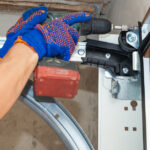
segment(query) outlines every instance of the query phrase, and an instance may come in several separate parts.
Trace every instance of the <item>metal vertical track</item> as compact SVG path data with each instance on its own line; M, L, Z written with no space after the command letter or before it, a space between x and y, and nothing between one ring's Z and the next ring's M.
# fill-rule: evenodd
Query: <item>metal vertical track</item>
M94 149L88 138L79 125L75 120L70 114L69 112L65 110L65 109L56 99L48 97L43 97L45 98L39 97L35 97L33 92L32 81L29 81L26 86L21 95L20 98L21 101L28 106L33 110L39 115L40 115L42 119L46 121L51 128L53 129L63 142L68 150L94 150Z

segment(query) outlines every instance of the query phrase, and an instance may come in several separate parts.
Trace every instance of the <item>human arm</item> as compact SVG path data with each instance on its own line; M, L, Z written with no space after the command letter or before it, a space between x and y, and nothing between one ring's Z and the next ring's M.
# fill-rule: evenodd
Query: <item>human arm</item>
M34 50L22 43L18 43L14 45L7 54L2 61L0 61L0 105L0 119L4 118L3 117L9 110L15 102L19 96L23 89L26 83L34 69L38 61L38 55Z
M17 37L17 41L16 39L12 44L16 43L7 53L7 49L3 49L1 54L2 54L4 50L7 54L0 63L0 79L4 82L1 82L0 87L0 119L5 115L17 99L20 94L30 75L33 71L38 61L44 56L49 57L62 56L62 60L63 59L68 61L78 41L79 37L79 33L74 29L70 25L77 22L84 22L90 20L91 16L86 13L81 12L77 13L73 13L58 19L56 19L48 24L44 25L37 24L35 28L28 28L27 31L20 31ZM8 46L7 42L5 45ZM29 52L29 50L32 51L33 52Z

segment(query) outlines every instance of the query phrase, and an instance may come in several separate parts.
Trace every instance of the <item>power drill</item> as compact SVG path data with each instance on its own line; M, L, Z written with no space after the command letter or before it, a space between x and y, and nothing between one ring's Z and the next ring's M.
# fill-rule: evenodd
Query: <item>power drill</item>
M36 96L60 97L65 98L73 98L77 93L80 77L80 76L77 65L73 64L74 63L64 61L60 59L54 58L48 58L44 57L38 64L34 71L34 82L33 86L34 92ZM79 31L80 35L99 34L105 34L111 31L112 25L110 21L105 19L101 19L93 18L89 21L84 23L76 23L72 25L72 27ZM56 18L54 17L53 17L51 12L50 11L47 20L43 23L47 23ZM57 16L55 17L59 17L61 16Z

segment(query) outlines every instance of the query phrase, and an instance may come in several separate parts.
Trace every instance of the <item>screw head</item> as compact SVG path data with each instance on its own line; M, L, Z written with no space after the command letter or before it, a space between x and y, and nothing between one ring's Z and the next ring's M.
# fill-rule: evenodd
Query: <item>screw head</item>
M110 53L106 53L105 55L106 59L110 59L111 55Z
M129 73L129 69L126 67L125 67L122 69L124 74L128 74Z
M78 52L79 55L84 55L85 53L84 49L79 49Z
M130 33L129 32L128 37L129 42L133 42L137 41L137 35L134 33Z

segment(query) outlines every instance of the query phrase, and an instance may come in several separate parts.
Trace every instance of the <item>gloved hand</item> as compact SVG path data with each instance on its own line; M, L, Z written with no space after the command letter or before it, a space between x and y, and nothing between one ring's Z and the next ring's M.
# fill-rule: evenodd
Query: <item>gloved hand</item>
M23 34L29 30L33 29L35 25L36 25L43 22L47 17L47 11L48 11L47 7L35 7L33 8L32 8L23 13L23 14L19 19L16 24L9 29L7 33L7 39L4 45L0 50L0 58L3 58L8 51L13 45L17 38L20 34Z
M79 34L75 29L70 26L71 25L78 22L83 22L88 21L91 19L91 15L90 15L87 13L81 12L77 12L79 13L72 13L58 19L54 19L54 20L47 24L43 25L38 24L34 29L35 30L30 30L30 32L23 34L21 34L21 35L16 42L22 42L28 45L33 48L37 52L39 56L39 60L44 56L52 57L60 55L61 57L62 55L62 59L68 61L75 48L75 46L77 43L79 38Z

